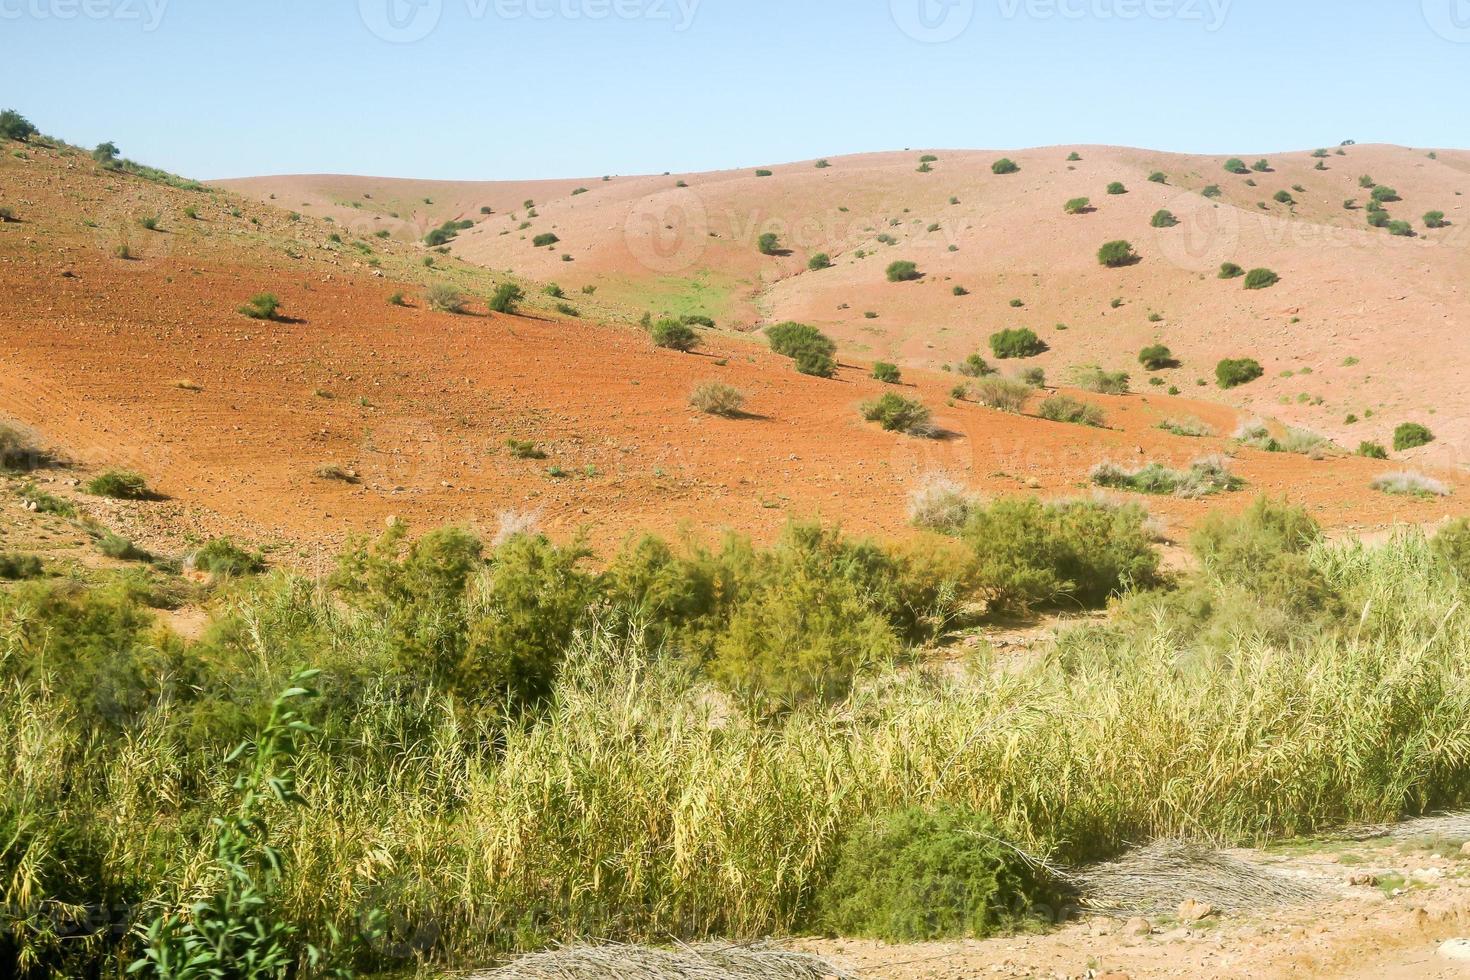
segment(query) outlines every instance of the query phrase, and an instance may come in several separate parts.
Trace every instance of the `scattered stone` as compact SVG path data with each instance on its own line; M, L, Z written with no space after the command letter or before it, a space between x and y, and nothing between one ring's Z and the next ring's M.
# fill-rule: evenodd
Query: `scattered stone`
M1348 882L1350 886L1357 887L1378 887L1380 880L1378 875L1370 872L1359 872L1350 876Z
M1186 923L1195 923L1216 914L1216 909L1209 904L1190 898L1181 903L1177 910L1177 916L1180 921Z
M1451 939L1441 944L1438 948L1438 955L1443 958L1458 961L1470 961L1470 940L1464 939Z

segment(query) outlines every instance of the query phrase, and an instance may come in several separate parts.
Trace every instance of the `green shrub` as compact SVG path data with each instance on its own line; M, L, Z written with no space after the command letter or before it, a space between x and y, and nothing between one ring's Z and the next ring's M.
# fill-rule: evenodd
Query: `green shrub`
M1400 452L1424 446L1434 441L1434 434L1425 426L1418 423L1409 422L1398 425L1394 432L1393 442L1394 450Z
M1390 234L1400 237L1414 237L1414 232L1412 226L1409 222L1401 220L1392 220L1387 223L1386 227Z
M1144 525L1148 513L1141 507L1084 500L1043 503L1033 498L1002 498L985 508L974 508L960 538L973 550L976 560L975 578L993 609L1010 612L1060 605L1098 606L1126 589L1148 587L1158 580L1159 557L1149 541Z
M921 275L915 262L904 260L893 261L887 268L886 275L888 282L900 282L917 280Z
M767 328L766 333L771 349L781 355L794 358L800 351L807 349L819 350L830 356L836 353L836 344L818 329L792 320Z
M879 361L874 363L872 370L872 377L881 382L889 384L899 384L901 380L901 373L897 365L892 363Z
M44 465L49 462L49 455L37 447L28 436L15 427L0 423L0 469L15 472L28 471Z
M1217 364L1216 377L1218 386L1225 389L1233 388L1259 379L1264 373L1262 366L1255 360L1248 357L1238 359L1223 359Z
M1237 264L1232 262L1226 262L1221 265L1219 272L1218 278L1223 279L1231 279L1241 277L1245 275L1245 270Z
M1280 190L1274 196L1274 200L1278 203L1289 205L1294 205L1296 202L1290 193L1284 190Z
M767 232L760 235L757 242L757 249L761 254L769 256L774 255L778 252L780 248L778 235L771 232Z
M672 319L660 319L650 329L650 335L655 345L664 348L685 352L693 350L700 342L695 330L679 321Z
M732 386L716 381L700 383L692 392L690 398L690 405L700 412L727 417L735 417L739 415L744 404L744 395Z
M1256 268L1249 271L1246 276L1244 285L1247 290L1254 290L1268 288L1279 282L1281 278L1273 271L1266 268Z
M152 495L143 476L135 472L122 470L109 470L100 474L87 483L86 491L94 495L117 499L143 500L150 499Z
M1138 469L1129 470L1112 463L1102 463L1091 469L1090 478L1094 484L1105 487L1159 495L1173 495L1193 499L1220 492L1238 490L1244 483L1231 474L1228 457L1213 455L1194 460L1186 470L1175 470L1156 463L1150 463Z
M1117 268L1131 265L1139 261L1139 257L1135 252L1130 243L1124 240L1114 240L1106 243L1100 247L1097 257L1100 264L1110 268Z
M818 271L830 268L833 262L827 253L817 253L809 259L808 265L808 269L812 271Z
M1121 182L1114 182L1108 184L1106 188L1106 193L1114 196L1126 194L1127 192L1126 186Z
M547 458L547 454L537 446L535 442L526 440L518 440L513 438L507 440L506 445L511 456L516 459L525 460L543 460Z
M463 295L458 289L447 283L431 283L425 290L425 302L434 311L456 314L462 314L465 310L465 299Z
M1090 199L1086 197L1079 197L1068 200L1065 204L1064 209L1065 213L1073 215L1085 213L1090 210Z
M715 328L715 322L711 317L701 314L684 314L679 318L681 323L691 326L696 326L711 329Z
M975 380L969 387L977 403L993 409L1018 414L1022 412L1033 390L1033 386L1022 381L1016 381L1002 378L997 375L992 375Z
M1012 174L1019 171L1019 166L1014 162L1008 158L1001 158L993 163L991 167L993 174L1000 175Z
M1118 395L1127 394L1129 390L1130 375L1123 371L1109 372L1096 365L1078 365L1072 369L1071 380L1075 386L1094 393Z
M38 133L37 129L29 120L13 109L0 110L0 137L20 141L26 141Z
M521 287L511 282L503 282L497 285L488 302L489 311L505 314L515 314L518 305L524 298L524 293Z
M1384 185L1377 185L1372 188L1371 195L1372 200L1381 203L1392 203L1401 200L1396 191L1391 187Z
M835 375L837 366L835 359L832 355L818 348L803 348L796 353L793 358L795 367L798 372L805 375L824 378L830 378Z
M1152 216L1150 223L1153 228L1167 228L1175 226L1179 223L1178 220L1171 211L1165 209L1161 209Z
M37 556L6 552L2 552L0 556L0 579L13 581L40 577L43 571L43 566L41 561Z
M245 304L238 308L238 312L252 319L261 320L273 320L277 317L281 304L278 298L272 293L261 293L254 296Z
M958 367L958 372L965 376L975 378L981 377L995 373L995 369L988 364L979 354L975 353L968 356Z
M991 335L989 341L993 354L1000 359L1022 358L1035 356L1048 349L1031 328L1008 328Z
M1160 344L1145 346L1139 353L1139 361L1147 370L1154 371L1162 370L1178 366L1178 362L1174 358L1172 352L1167 346Z
M551 246L560 242L559 237L553 233L548 232L536 235L532 241L533 246L538 248Z
M193 567L199 571L218 576L234 577L257 574L265 569L264 557L259 553L245 550L228 538L215 538L195 552L191 560Z
M1375 210L1370 207L1366 219L1368 224L1373 227L1387 227L1390 223L1391 219L1387 213L1381 210Z
M1213 428L1201 420L1194 418L1169 418L1159 423L1159 428L1175 435L1197 438L1215 435Z
M1319 525L1303 508L1259 496L1239 517L1217 512L1210 513L1191 537L1190 547L1206 575L1217 581L1247 590L1258 602L1304 620L1319 620L1341 614L1342 602L1320 568L1310 561L1307 552L1323 538Z
M1029 367L1022 370L1018 376L1019 380L1023 383L1035 389L1043 389L1046 385L1044 369L1037 367Z
M1388 459L1389 454L1385 447L1375 441L1360 441L1356 454L1362 457L1374 459L1384 460Z
M1238 158L1231 158L1225 162L1224 167L1228 172L1239 175L1247 174L1249 170L1244 161Z
M1445 228L1448 224L1443 211L1435 210L1426 213L1423 219L1426 227L1433 229Z
M1148 181L1156 183L1163 184L1167 184L1167 175L1160 171L1156 171L1149 174Z
M878 422L884 430L922 437L932 437L936 431L932 423L930 410L917 400L910 399L888 391L875 400L863 403L860 410L865 420Z
M1463 583L1470 583L1470 518L1459 517L1442 526L1432 541L1432 549L1436 559L1452 570Z
M99 552L109 558L122 561L149 561L151 557L148 552L135 546L132 541L111 531L104 531L97 537L96 542Z
M831 872L814 897L814 926L829 934L877 939L894 943L982 937L1022 926L1033 905L1050 907L1052 887L1042 872L1002 839L1000 831L989 817L946 803L930 810L915 808L865 818L839 843Z
M773 171L766 169L758 169L754 172L756 177L769 177L773 176Z
M1039 417L1053 421L1100 427L1105 427L1105 416L1101 408L1081 401L1071 396L1060 393L1054 393L1041 402L1037 410Z
M1264 159L1260 159L1251 165L1251 169L1257 172L1265 173L1266 172L1271 172L1271 168L1268 160Z

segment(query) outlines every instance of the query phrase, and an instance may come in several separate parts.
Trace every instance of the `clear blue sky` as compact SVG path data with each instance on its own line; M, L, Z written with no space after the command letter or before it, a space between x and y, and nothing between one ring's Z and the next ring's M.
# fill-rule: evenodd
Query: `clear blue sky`
M1470 0L0 0L0 105L17 107L45 132L88 146L112 138L129 157L200 178L298 172L347 172L442 178L501 179L714 169L904 147L1014 148L1061 143L1114 143L1171 150L1242 154L1317 147L1346 140L1463 147L1470 80Z

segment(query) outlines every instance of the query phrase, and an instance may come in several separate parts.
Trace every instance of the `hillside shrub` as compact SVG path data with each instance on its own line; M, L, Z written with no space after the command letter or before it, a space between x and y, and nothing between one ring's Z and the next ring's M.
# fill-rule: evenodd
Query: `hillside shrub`
M917 280L921 275L915 262L904 260L898 260L891 263L886 270L886 277L889 282L903 282Z
M986 362L977 352L970 355L960 363L957 369L960 374L967 377L977 378L995 373L995 369Z
M6 109L0 112L0 137L18 141L26 141L38 134L38 130L31 122L18 112L12 109Z
M1094 393L1116 395L1128 394L1129 390L1130 377L1128 373L1120 371L1109 372L1096 365L1078 365L1071 370L1071 381L1075 386Z
M1219 272L1218 278L1223 279L1231 279L1241 277L1245 275L1245 270L1237 264L1232 262L1226 262L1221 265Z
M538 248L551 246L560 242L559 236L553 233L548 232L535 235L532 241L533 246Z
M511 282L502 282L497 285L488 302L489 311L505 314L515 314L518 305L524 298L524 293L520 286Z
M1012 174L1019 171L1019 166L1013 161L1008 158L1001 158L993 163L991 167L993 174L1000 175Z
M863 403L861 413L866 420L878 422L883 429L921 437L932 437L936 431L932 423L930 410L917 400L904 397L888 391L875 400Z
M833 262L827 253L817 253L809 259L808 268L811 271L818 271L830 268Z
M823 378L830 378L835 375L837 366L834 356L818 348L803 348L796 353L793 359L797 372L805 375Z
M425 291L425 302L434 311L456 314L461 314L465 312L465 299L463 295L458 289L447 283L440 282L430 284Z
M1233 388L1257 380L1264 374L1264 370L1257 360L1250 358L1241 358L1237 359L1222 359L1217 365L1215 372L1218 386L1225 389Z
M1106 243L1100 247L1097 257L1100 264L1110 268L1117 268L1131 265L1139 261L1139 257L1135 252L1131 244L1124 240L1114 240Z
M273 293L261 293L253 296L245 304L238 308L238 312L252 319L261 320L273 320L277 318L281 304L279 299Z
M745 399L743 394L732 386L716 381L700 383L691 393L690 404L697 410L704 413L727 417L735 417L741 414Z
M1147 370L1156 371L1177 367L1178 363L1167 346L1160 344L1145 346L1139 353L1139 361Z
M970 390L976 402L984 406L1001 411L1018 414L1023 411L1033 390L1032 386L1021 381L1006 379L995 374L975 380L970 386Z
M225 536L212 540L196 551L191 558L192 566L199 571L218 576L236 577L261 573L265 567L263 555L242 548Z
M1086 197L1079 197L1068 200L1065 204L1064 209L1065 213L1073 215L1085 213L1090 209L1090 199Z
M1423 218L1426 227L1433 229L1445 228L1448 224L1443 211L1435 210L1426 213Z
M1247 290L1257 290L1271 287L1280 281L1280 277L1272 270L1265 268L1256 268L1249 271L1246 276L1244 285Z
M124 470L108 470L95 477L87 483L85 488L89 494L115 499L142 500L150 499L152 495L144 477L136 472Z
M1041 402L1037 410L1039 417L1053 421L1100 427L1105 427L1105 416L1101 408L1081 401L1071 396L1060 393L1054 393Z
M1148 180L1155 183L1163 184L1167 184L1167 176L1165 173L1158 171L1154 171L1149 175Z
M1167 228L1176 226L1179 222L1172 212L1162 208L1153 215L1150 222L1152 228Z
M767 328L766 333L771 349L778 354L793 358L807 351L818 352L830 358L836 353L836 344L818 329L805 324L792 321L787 321Z
M695 330L678 320L665 318L655 322L650 329L650 336L656 346L677 351L686 352L693 350L700 342Z
M1225 162L1224 167L1228 172L1239 175L1249 174L1249 170L1244 161L1238 158L1231 158Z
M1441 481L1415 471L1399 471L1379 475L1370 482L1370 488L1390 495L1424 497L1445 497L1451 494L1450 488Z
M1211 455L1195 460L1184 470L1176 470L1154 462L1137 469L1130 470L1109 462L1100 463L1091 470L1090 478L1093 483L1103 487L1159 495L1175 495L1189 500L1221 492L1238 490L1244 483L1230 472L1230 459L1221 455Z
M1106 193L1114 196L1126 194L1127 192L1126 186L1121 182L1115 182L1108 183L1106 189Z
M1427 427L1419 423L1409 422L1398 425L1394 431L1393 446L1395 451L1401 452L1427 445L1435 440L1435 436Z
M1007 328L991 335L989 341L993 354L1000 359L1024 358L1038 355L1048 349L1031 328Z
M872 370L872 377L876 380L889 384L899 384L901 380L901 373L897 365L892 363L879 361L874 363Z
M15 581L36 578L42 575L44 569L41 559L34 555L5 552L0 554L0 580Z
M1356 452L1358 456L1374 459L1385 460L1389 458L1389 454L1386 448L1379 443L1372 441L1365 440L1360 442Z
M760 235L757 241L757 248L760 253L768 256L775 255L780 248L779 237L776 233L767 232Z

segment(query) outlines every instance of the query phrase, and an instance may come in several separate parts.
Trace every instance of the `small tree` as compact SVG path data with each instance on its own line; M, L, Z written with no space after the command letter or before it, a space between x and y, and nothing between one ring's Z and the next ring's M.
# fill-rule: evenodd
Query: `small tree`
M92 156L95 162L102 166L109 168L115 166L120 152L119 148L111 140L95 146Z
M1176 366L1171 350L1167 346L1160 344L1147 346L1140 351L1139 361L1147 370L1156 371Z
M1139 257L1135 252L1130 243L1124 240L1119 240L1106 243L1100 247L1097 258L1101 265L1111 268L1117 268L1127 266L1139 261Z
M1224 167L1228 172L1239 175L1247 174L1249 170L1243 160L1239 158L1231 158L1225 162Z
M889 282L901 282L917 280L921 275L915 262L906 260L896 260L887 267L886 276Z
M26 141L39 132L29 120L13 109L0 110L0 137L21 141Z
M757 247L759 252L764 255L770 256L775 254L779 249L779 236L771 231L760 235L757 242Z

